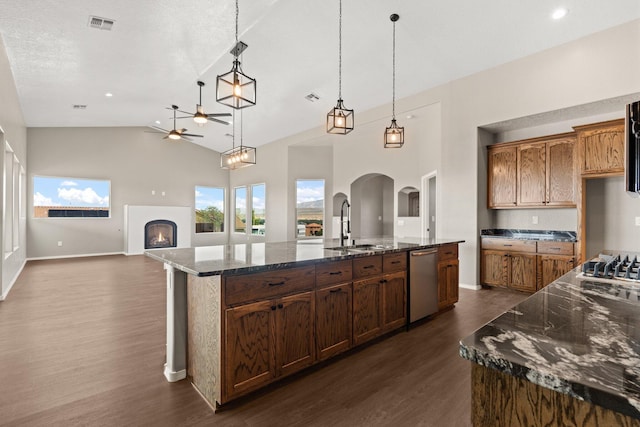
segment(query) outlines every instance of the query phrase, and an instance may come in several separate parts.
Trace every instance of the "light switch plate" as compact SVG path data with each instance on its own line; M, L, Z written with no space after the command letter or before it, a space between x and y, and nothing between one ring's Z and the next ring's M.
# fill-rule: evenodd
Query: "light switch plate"
M640 216L636 216L635 219L635 224L636 226L640 226Z
M538 216L532 216L532 224L538 224Z

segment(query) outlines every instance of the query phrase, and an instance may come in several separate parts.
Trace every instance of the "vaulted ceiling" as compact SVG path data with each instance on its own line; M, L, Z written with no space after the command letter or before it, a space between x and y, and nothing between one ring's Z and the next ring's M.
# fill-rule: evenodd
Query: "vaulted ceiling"
M185 1L151 0L0 0L0 33L6 47L27 127L67 126L152 126L172 128L170 104L193 112L198 101L198 80L204 81L203 104L206 113L231 112L231 108L215 103L215 77L230 70L233 58L229 53L235 42L235 0ZM484 1L462 0L343 0L342 93L346 106L357 113L392 101L392 25L388 16L398 12L397 32L396 95L398 99L640 17L639 0L547 0L525 1L501 0ZM241 57L243 72L257 79L257 106L242 110L244 144L257 146L324 124L326 113L335 105L338 93L338 0L239 0L239 38L249 46ZM211 123L199 128L191 119L182 119L177 126L206 136L193 141L221 152L231 147L232 126ZM110 31L89 27L90 16L114 20ZM551 14L558 6L570 9L563 20L551 20ZM305 98L311 92L320 98L313 103ZM638 53L638 41L630 41L630 49ZM87 105L83 110L73 105Z

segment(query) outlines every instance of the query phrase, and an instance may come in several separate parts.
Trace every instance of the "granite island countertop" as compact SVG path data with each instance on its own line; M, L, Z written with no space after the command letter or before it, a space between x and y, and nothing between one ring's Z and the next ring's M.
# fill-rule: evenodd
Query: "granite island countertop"
M618 280L603 282L580 276L576 268L484 326L460 342L460 355L465 359L536 384L635 418L640 420L640 284Z
M393 238L377 238L357 239L357 245L372 245L372 247L354 250L326 249L340 246L338 239L301 239L297 241L262 243L245 243L183 248L154 249L145 251L145 255L192 275L205 276L249 273L302 265L373 255L436 247L448 244L465 242L460 239L434 239L409 237L405 238L397 237Z

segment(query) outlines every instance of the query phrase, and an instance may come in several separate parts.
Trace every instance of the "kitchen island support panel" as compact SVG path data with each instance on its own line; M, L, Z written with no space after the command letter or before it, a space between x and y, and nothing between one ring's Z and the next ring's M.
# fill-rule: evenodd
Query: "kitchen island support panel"
M186 340L187 334L186 325L187 321L186 300L186 292L187 274L165 263L167 291L167 331L166 329L167 338L166 361L164 369L164 375L169 382L175 382L186 378Z

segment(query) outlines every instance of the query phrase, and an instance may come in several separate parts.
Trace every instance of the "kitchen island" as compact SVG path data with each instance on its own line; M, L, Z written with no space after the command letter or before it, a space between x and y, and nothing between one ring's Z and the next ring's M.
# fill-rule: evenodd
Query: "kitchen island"
M315 239L292 242L236 244L190 248L149 250L146 255L164 263L167 274L167 359L164 376L171 382L188 377L207 402L214 408L301 370L407 325L407 270L409 250L436 248L438 253L438 300L445 293L444 305L450 306L457 301L458 273L458 244L461 240L447 239L391 238L358 240L358 244L342 248L337 241Z
M460 344L460 355L472 362L472 421L474 426L640 426L640 284L616 280L603 280L584 277L576 268L462 340Z

